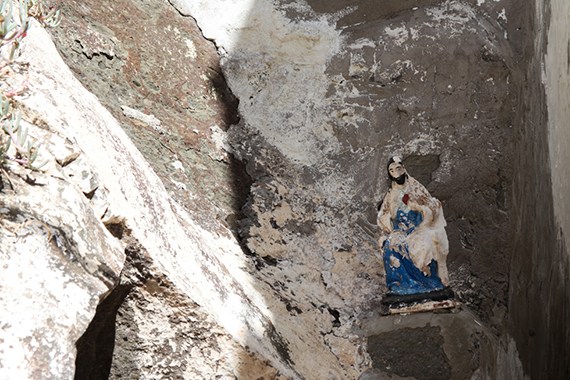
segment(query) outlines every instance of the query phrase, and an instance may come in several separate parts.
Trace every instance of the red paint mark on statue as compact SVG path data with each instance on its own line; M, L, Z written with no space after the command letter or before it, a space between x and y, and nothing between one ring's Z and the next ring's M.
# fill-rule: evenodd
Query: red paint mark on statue
M408 194L405 194L402 199L402 201L405 202L403 203L407 205L410 197L409 196Z

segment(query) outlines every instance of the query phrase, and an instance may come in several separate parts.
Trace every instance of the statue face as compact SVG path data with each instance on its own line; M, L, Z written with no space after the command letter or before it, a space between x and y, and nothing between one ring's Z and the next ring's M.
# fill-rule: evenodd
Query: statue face
M403 166L400 162L393 162L389 167L389 172L392 177L397 179L398 178L405 174L405 170Z

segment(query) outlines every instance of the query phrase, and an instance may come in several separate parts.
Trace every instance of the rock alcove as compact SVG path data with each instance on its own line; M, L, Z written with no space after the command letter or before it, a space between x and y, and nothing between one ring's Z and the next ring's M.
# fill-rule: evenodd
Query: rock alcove
M66 15L61 25L47 34L38 27L31 31L21 57L30 63L30 95L17 101L27 123L48 142L46 150L56 158L50 171L35 174L42 186L30 185L15 169L2 172L2 256L5 270L19 271L27 261L24 247L37 246L36 277L18 279L47 317L5 328L4 344L20 348L20 365L2 358L2 366L10 378L141 379L476 379L563 378L569 374L568 328L569 298L566 200L569 136L562 126L567 106L568 70L558 52L568 50L567 4L560 0L547 2L422 0L398 1L263 1L118 0L113 2L49 0ZM463 306L450 312L379 316L380 300L386 288L377 245L376 209L388 187L384 165L393 154L402 155L410 173L443 203L450 245L448 264L452 286ZM56 272L58 282L37 281ZM14 225L26 226L25 241Z

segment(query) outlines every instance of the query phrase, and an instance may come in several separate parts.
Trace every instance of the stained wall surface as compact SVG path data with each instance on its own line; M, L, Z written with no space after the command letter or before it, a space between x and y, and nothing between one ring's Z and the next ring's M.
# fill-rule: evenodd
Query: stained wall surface
M561 237L566 247L570 247L570 200L570 129L569 125L570 115L570 3L558 0L551 2L551 15L550 26L548 30L548 41L545 62L548 115L549 150L550 156L554 206L554 211L556 222L560 227Z
M509 312L514 336L527 374L533 379L569 378L570 374L569 343L570 298L568 236L569 220L567 210L570 193L568 175L570 134L568 128L569 104L568 87L569 53L568 4L563 1L537 2L529 6L529 18L520 25L528 31L527 43L521 56L528 65L521 89L522 93L518 107L516 142L517 151L514 181L514 248L510 275Z

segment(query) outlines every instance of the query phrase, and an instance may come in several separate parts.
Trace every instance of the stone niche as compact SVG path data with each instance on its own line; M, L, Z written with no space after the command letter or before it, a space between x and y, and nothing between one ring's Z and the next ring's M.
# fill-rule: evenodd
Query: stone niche
M499 25L487 20L483 12L463 4L448 2L435 7L430 6L406 10L385 18L345 27L342 32L344 48L329 61L326 72L332 83L327 93L338 118L331 120L335 135L345 150L335 161L344 163L346 173L351 170L355 197L369 203L378 202L384 190L385 163L390 154L397 152L404 157L412 175L418 177L435 197L442 200L450 243L450 265L454 284L464 300L475 306L484 318L492 318L497 310L505 308L510 247L508 215L509 211L509 180L512 175L514 85L508 80L512 75L512 56ZM367 221L373 220L369 213Z
M510 242L509 237L510 181L512 177L514 97L517 88L509 81L513 69L512 54L501 25L490 20L482 9L456 2L422 4L357 22L349 22L350 15L339 19L337 26L339 47L331 47L326 60L305 68L293 59L265 56L263 66L248 63L249 41L233 56L229 55L224 66L229 82L239 84L265 73L264 88L235 90L249 101L239 107L243 117L240 126L230 128L237 154L248 163L247 168L253 182L250 200L244 209L247 219L240 221L240 236L253 253L274 263L273 267L301 265L322 273L323 286L341 297L339 304L347 314L377 298L384 288L376 257L378 232L375 225L376 210L387 188L385 165L391 154L402 154L412 175L418 177L443 204L450 244L449 264L452 282L458 294L482 319L499 329L506 309ZM306 147L317 160L313 162L291 151L289 135L308 134ZM300 93L292 88L308 86L295 80L312 81L314 87L323 90L320 98L314 92ZM292 24L304 18L289 12ZM278 121L260 122L259 114ZM279 124L281 138L276 137L274 124ZM305 72L283 75L279 73L287 70ZM300 106L289 113L289 102ZM326 13L323 7L315 5L315 12ZM322 69L325 76L309 75Z
M284 304L276 307L276 324L289 330L291 358L300 372L311 378L355 377L371 364L370 339L354 332L385 290L382 268L376 256L378 231L375 225L376 209L387 188L385 165L391 154L403 155L411 170L443 204L450 241L449 265L452 283L460 298L494 334L502 333L506 314L510 252L510 190L513 167L513 127L517 88L511 80L515 61L498 10L491 4L481 7L461 2L414 2L405 7L386 1L386 12L367 12L367 4L333 3L330 8L318 2L300 3L258 1L230 27L207 18L218 6L197 8L188 2L179 8L196 18L206 35L225 49L222 67L231 88L239 99L240 123L228 129L235 156L244 161L252 182L250 196L242 211L246 217L238 222L238 234L256 263L256 286L269 299L278 294ZM324 336L324 346L317 340L305 341L306 335L298 327ZM326 364L327 371L307 363L318 360ZM231 43L221 31L234 34ZM327 312L333 324L323 324ZM329 349L339 360L324 355ZM370 14L356 21L355 16Z
M528 121L523 114L535 101L543 105L539 55L525 68L519 63L532 55L533 36L522 31L531 29L532 6L520 7L518 1L442 1L438 0L386 1L252 1L120 0L110 8L97 1L52 0L67 14L60 28L51 31L57 47L74 74L107 107L159 177L177 220L194 220L205 232L230 239L242 249L232 268L234 251L214 247L202 254L209 260L199 271L222 268L206 280L208 284L229 284L239 302L220 290L221 309L215 311L183 263L164 268L182 253L153 249L138 230L129 231L142 240L127 246L127 263L119 283L79 346L92 347L99 334L116 333L105 348L80 351L76 378L91 373L93 378L124 377L132 370L142 378L178 377L231 378L366 379L400 378L415 379L522 378L516 343L506 334L513 331L527 364L546 343L531 349L541 313L536 311L533 324L524 319L524 309L539 299L536 292L526 301L514 306L512 299L525 300L525 293L519 290L540 249L529 249L517 238L533 229L512 227L539 214L527 211L534 200L524 192L546 163L526 154L527 149L544 149L544 142L533 142L532 125L544 122L544 114L537 110ZM380 317L377 311L386 284L377 245L376 209L388 187L385 164L394 153L403 156L407 169L443 203L450 245L448 264L452 286L464 306L451 313ZM264 323L247 320L243 329L230 330L232 324L222 318L238 302ZM552 247L554 226L536 247ZM514 247L520 247L528 264L510 256ZM410 346L428 346L431 362L421 362L426 352ZM517 310L513 327L506 324L510 310ZM552 223L552 213L540 216L541 222ZM173 226L155 226L158 236ZM105 362L88 363L102 353ZM195 246L194 236L180 245ZM525 97L526 82L534 95ZM516 210L521 199L526 210ZM411 359L402 367L400 357Z

